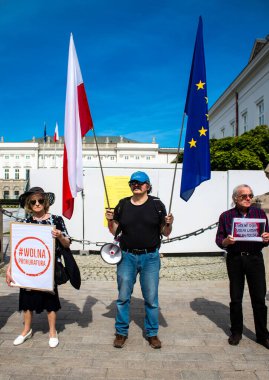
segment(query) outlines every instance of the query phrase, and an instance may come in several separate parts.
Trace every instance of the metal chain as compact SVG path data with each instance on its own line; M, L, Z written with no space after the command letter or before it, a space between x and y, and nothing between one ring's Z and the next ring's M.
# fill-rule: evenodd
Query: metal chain
M218 226L218 222L216 222L212 224L205 228L201 228L188 234L186 234L179 236L162 240L162 244L164 244L171 243L178 240L184 240L192 236L197 236L203 233L208 230L212 230ZM97 246L102 246L107 243L105 242L92 242L88 240L74 239L76 238L70 237L70 238L72 242L77 242L83 244L89 245L93 244ZM26 218L19 218L13 215L13 213L9 211L1 209L1 212L5 215L11 218L13 218L17 221L21 222L25 222Z
M20 218L13 215L14 212L9 211L2 209L1 208L1 212L5 215L9 217L14 219L19 222L24 222L27 220L24 218Z
M177 237L169 238L165 240L162 240L162 244L170 243L179 240L183 240L188 238L191 236L196 236L201 234L208 230L211 230L217 227L218 226L218 222L216 222L212 224L205 228L201 228L188 234L185 234Z

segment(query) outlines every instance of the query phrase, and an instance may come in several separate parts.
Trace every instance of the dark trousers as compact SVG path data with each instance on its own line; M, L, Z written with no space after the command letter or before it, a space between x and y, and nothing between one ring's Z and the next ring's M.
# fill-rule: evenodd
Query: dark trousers
M231 300L230 305L230 310L231 330L232 334L242 334L243 330L243 324L242 301L244 290L245 278L247 279L254 317L256 336L258 340L263 340L269 337L269 333L267 329L267 307L265 303L266 291L265 268L262 253L245 256L230 253L227 257L226 265L230 282L230 296Z

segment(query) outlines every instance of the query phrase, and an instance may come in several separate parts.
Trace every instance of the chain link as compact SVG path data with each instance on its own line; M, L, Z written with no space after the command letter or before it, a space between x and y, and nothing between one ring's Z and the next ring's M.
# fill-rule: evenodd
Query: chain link
M162 244L172 243L173 242L179 240L179 241L184 240L192 236L197 236L203 233L208 230L212 230L218 226L218 222L212 224L205 228L201 228L188 234L186 234L179 236L162 240ZM84 244L89 245L93 244L97 246L102 246L107 243L105 242L92 242L88 240L83 240L70 237L70 238L72 242L76 242L86 245ZM13 215L13 212L1 209L1 212L5 215L9 217L14 219L19 222L24 222L27 220L24 218L20 218Z
M24 218L20 218L13 215L14 212L9 211L1 209L1 212L5 215L9 217L14 219L15 220L19 222L24 222L27 220Z
M218 222L216 222L205 228L201 228L188 234L185 234L177 237L171 238L165 239L167 240L162 240L162 244L170 243L179 240L183 240L188 238L192 236L196 236L201 234L208 230L211 230L217 227L218 226Z

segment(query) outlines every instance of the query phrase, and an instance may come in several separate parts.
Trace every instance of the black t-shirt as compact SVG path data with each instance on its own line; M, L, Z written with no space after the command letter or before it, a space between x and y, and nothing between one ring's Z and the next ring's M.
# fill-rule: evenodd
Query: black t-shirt
M159 247L160 243L160 227L164 222L164 217L166 213L165 207L160 200L154 200L150 195L145 203L141 205L133 205L129 199L126 199L121 206L119 211L119 203L116 207L114 213L114 220L119 223L122 233L120 240L120 245L123 250L130 249L142 249ZM160 217L154 202L160 202L163 211Z

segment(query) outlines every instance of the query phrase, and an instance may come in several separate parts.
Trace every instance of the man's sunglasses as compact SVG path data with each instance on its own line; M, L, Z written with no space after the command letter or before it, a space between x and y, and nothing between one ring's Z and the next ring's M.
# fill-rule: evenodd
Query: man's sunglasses
M135 186L136 185L141 186L146 183L148 182L142 182L138 181L134 180L136 181L129 181L129 186Z
M30 203L33 207L37 202L41 205L43 205L45 201L45 199L39 199L37 200L30 200Z
M238 196L238 198L240 198L242 200L246 200L248 198L252 199L254 196L252 193L250 194L243 194Z

